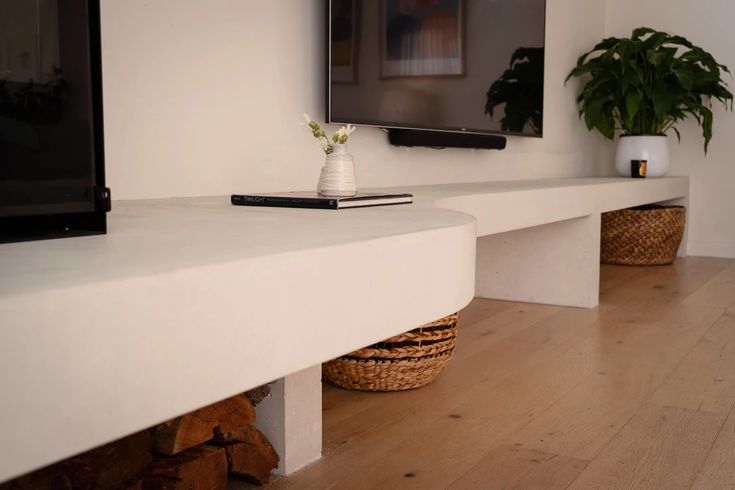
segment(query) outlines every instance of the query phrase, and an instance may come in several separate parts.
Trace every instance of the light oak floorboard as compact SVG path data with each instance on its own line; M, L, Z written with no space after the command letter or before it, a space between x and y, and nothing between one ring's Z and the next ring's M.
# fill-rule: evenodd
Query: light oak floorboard
M693 489L698 490L704 490L735 489L735 410L733 410L721 430L694 484Z
M680 307L671 311L659 324L626 323L599 327L600 333L590 343L580 346L580 351L587 349L595 353L596 367L586 378L517 433L512 434L507 442L520 443L548 452L589 460L593 459L609 441L662 383L665 377L680 361L703 334L707 332L723 311L706 307ZM672 331L676 331L677 340L664 349L658 347L669 339Z
M458 490L470 489L505 490L544 490L565 489L574 481L587 465L587 461L552 454L537 450L525 448L519 445L507 446L503 445L493 450L473 467L462 477L447 488Z
M735 264L729 266L685 300L687 303L712 306L727 308L735 303Z
M600 285L600 292L607 291L623 284L628 283L636 278L647 274L647 270L639 267L622 267L611 265L601 264L601 276L605 278Z
M668 490L690 489L723 423L724 416L719 414L646 404L571 485L570 489L590 490L597 489L664 489Z
M485 320L495 314L509 309L523 306L523 303L519 303L507 301L479 298L475 298L472 302L463 309L459 322L460 326L464 328L470 327L479 321Z
M669 376L653 396L651 401L658 404L690 409L720 413L729 413L735 403L735 317L722 316Z

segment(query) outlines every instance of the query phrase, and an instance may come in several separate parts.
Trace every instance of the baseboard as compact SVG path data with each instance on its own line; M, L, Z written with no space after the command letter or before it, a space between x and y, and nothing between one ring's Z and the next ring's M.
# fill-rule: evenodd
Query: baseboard
M702 241L688 240L687 254L691 256L719 257L724 258L735 258L735 241L726 241L718 242Z

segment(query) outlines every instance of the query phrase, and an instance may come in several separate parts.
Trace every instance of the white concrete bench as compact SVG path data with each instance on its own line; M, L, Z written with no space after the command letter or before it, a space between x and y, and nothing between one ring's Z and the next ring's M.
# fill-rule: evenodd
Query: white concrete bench
M668 202L687 205L689 181L684 177L645 180L614 178L591 178L481 183L431 187L418 192L431 195L437 206L463 212L475 217L477 234L476 296L480 297L591 308L599 303L600 213L651 203Z
M612 179L571 179L414 187L415 205L335 211L232 207L226 198L177 199L115 203L107 236L0 245L0 389L2 395L0 482L12 477L280 377L274 396L259 407L259 419L282 456L281 472L291 472L319 456L321 441L319 363L433 320L463 307L475 296L590 307L598 302L600 212L649 203L688 200L688 179L679 177L650 180Z

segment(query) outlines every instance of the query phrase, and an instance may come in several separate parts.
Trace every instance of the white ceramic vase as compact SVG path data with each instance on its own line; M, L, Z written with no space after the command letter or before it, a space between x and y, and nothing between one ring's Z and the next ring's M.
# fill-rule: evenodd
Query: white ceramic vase
M631 177L631 160L647 160L647 177L662 177L668 172L669 166L669 157L668 140L666 136L621 136L618 140L615 155L615 168L619 175L626 177Z
M357 189L354 162L352 155L347 152L344 144L334 144L332 153L326 156L325 164L322 169L317 187L317 190L320 195L331 197L350 197L356 195Z

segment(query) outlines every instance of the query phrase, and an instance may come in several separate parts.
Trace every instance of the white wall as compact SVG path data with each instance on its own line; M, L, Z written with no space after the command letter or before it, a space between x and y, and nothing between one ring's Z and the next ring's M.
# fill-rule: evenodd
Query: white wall
M116 199L204 195L314 188L324 157L300 123L302 111L322 119L324 108L324 9L322 0L102 0L106 143L108 182ZM575 106L576 83L564 86L563 79L582 49L597 41L604 29L605 0L549 0L547 19L547 61L544 139L510 138L505 151L411 149L390 147L382 130L359 128L350 147L358 166L359 184L364 187L452 182L590 175L596 171L594 152L600 138L589 134L578 119Z
M691 190L689 224L689 254L696 255L735 257L735 194L732 187L735 182L735 114L726 111L720 106L714 106L714 135L706 158L703 152L703 141L700 129L691 121L681 125L682 143L677 145L675 136L671 135L672 167L671 174L691 176ZM617 36L629 36L633 28L643 25L681 35L712 53L718 61L735 70L735 31L732 24L735 17L735 3L731 0L607 0L606 34ZM731 91L735 92L735 84L727 77Z

